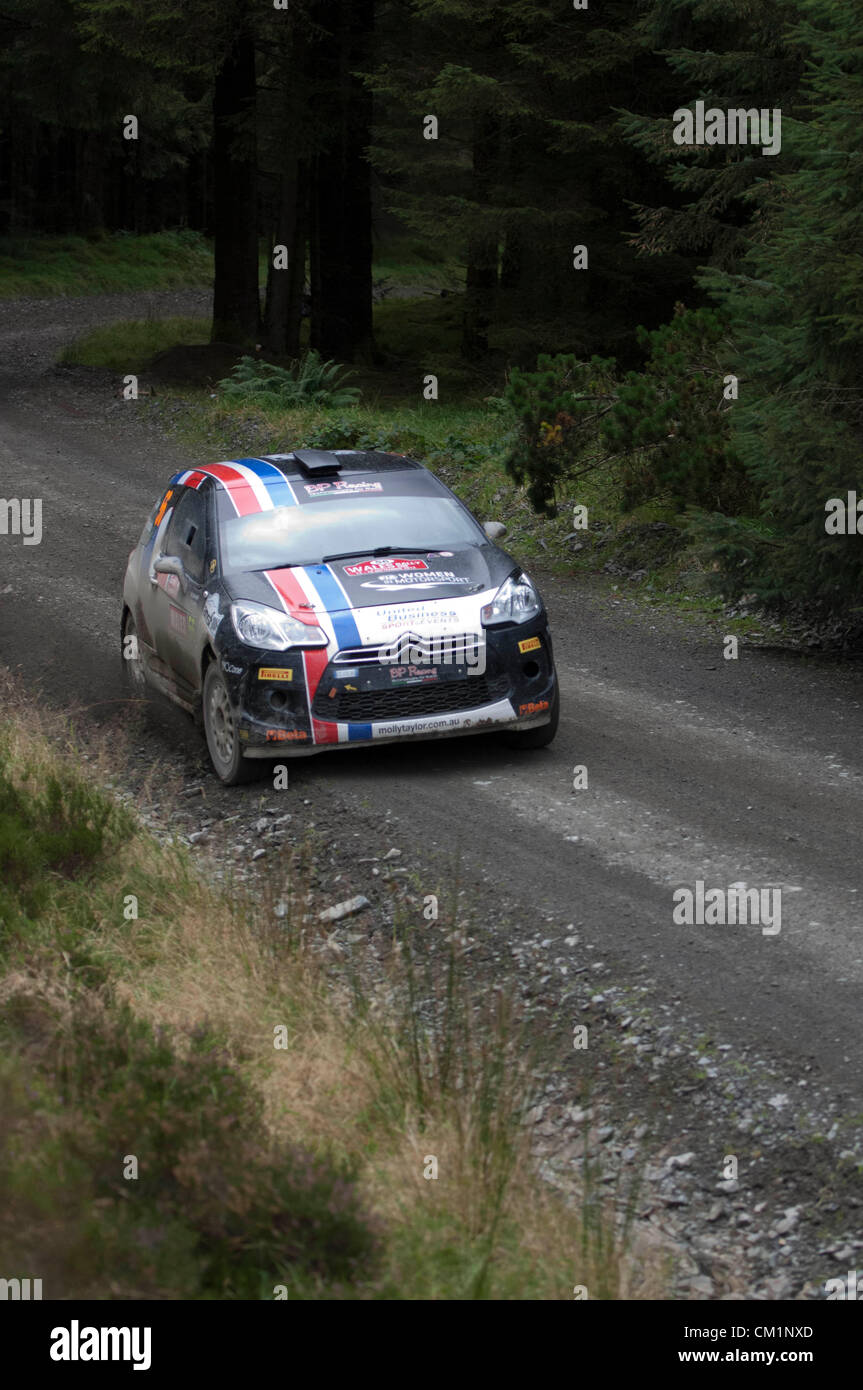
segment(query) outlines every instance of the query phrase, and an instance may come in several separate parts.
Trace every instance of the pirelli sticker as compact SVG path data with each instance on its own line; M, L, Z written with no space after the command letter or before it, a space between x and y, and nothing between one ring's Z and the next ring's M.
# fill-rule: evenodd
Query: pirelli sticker
M541 645L541 640L537 635L523 640L519 642L518 647L519 652L523 654L532 651L540 649Z
M289 682L293 680L293 670L289 668L277 668L261 667L258 672L258 679L269 681L282 681Z

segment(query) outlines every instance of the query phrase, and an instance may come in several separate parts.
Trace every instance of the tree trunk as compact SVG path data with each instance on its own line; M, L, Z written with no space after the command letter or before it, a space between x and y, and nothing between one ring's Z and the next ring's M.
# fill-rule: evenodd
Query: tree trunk
M278 176L274 214L271 221L271 234L268 247L268 262L263 335L267 347L276 355L284 355L286 349L290 292L290 276L292 272L296 221L297 161L288 156ZM274 264L276 246L286 248L288 255L287 265L277 269Z
M488 329L491 322L498 279L498 236L485 232L476 232L469 241L461 351L464 357L471 360L488 352ZM473 173L476 203L482 209L488 206L493 173L498 154L499 130L496 119L488 114L477 117L474 130L473 149Z
M371 95L353 72L369 65L368 48L374 21L374 0L331 0L327 8L334 15L328 26L332 33L319 48L327 121L326 148L314 159L312 191L312 343L325 357L348 361L373 355L372 300L371 167L364 151L369 143L372 112Z
M13 178L12 157L14 145L14 116L8 112L7 120L0 129L0 236L10 235L14 222L14 199L16 190Z
M286 309L286 352L294 358L300 354L300 336L305 295L306 259L308 236L309 172L308 160L302 159L297 162L294 229L293 243L290 250L289 293Z
M213 205L214 265L213 318L211 340L248 344L257 341L260 329L260 308L258 288L257 188L254 117L256 96L254 40L246 2L241 0L236 9L236 24L221 67L215 77L213 100Z
M285 245L288 250L288 267L280 270L274 269L271 249L268 273L264 334L267 345L277 355L299 356L306 253L308 177L306 161L293 158L280 175L276 211L273 223L273 245Z

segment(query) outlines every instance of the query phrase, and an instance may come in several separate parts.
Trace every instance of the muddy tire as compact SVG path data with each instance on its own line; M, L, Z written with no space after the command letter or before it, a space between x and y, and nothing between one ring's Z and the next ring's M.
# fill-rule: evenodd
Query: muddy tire
M123 621L121 645L121 657L123 669L123 677L130 695L133 699L145 699L150 692L139 648L136 625L132 614L127 610Z
M254 761L244 757L240 745L236 718L226 684L217 666L211 663L205 675L202 702L202 712L205 735L212 764L217 775L225 785L234 785L253 780L259 772Z

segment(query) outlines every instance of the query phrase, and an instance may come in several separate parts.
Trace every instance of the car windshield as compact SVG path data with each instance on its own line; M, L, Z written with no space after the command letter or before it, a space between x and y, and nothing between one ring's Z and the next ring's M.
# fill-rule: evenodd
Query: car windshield
M454 550L486 541L482 531L456 502L446 497L422 496L355 497L340 499L333 498L295 506L282 506L222 522L221 530L223 569L231 572L316 564L326 556L360 553L365 556L379 549L436 551L445 549Z

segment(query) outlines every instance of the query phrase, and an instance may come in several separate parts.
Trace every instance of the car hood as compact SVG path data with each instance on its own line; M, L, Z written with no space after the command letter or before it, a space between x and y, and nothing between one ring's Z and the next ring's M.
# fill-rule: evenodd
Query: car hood
M226 583L232 598L273 604L275 589L298 616L341 612L414 603L425 605L440 600L462 600L496 590L515 566L510 556L493 545L451 551L396 554L383 557L357 556L314 565L291 567L226 576Z

